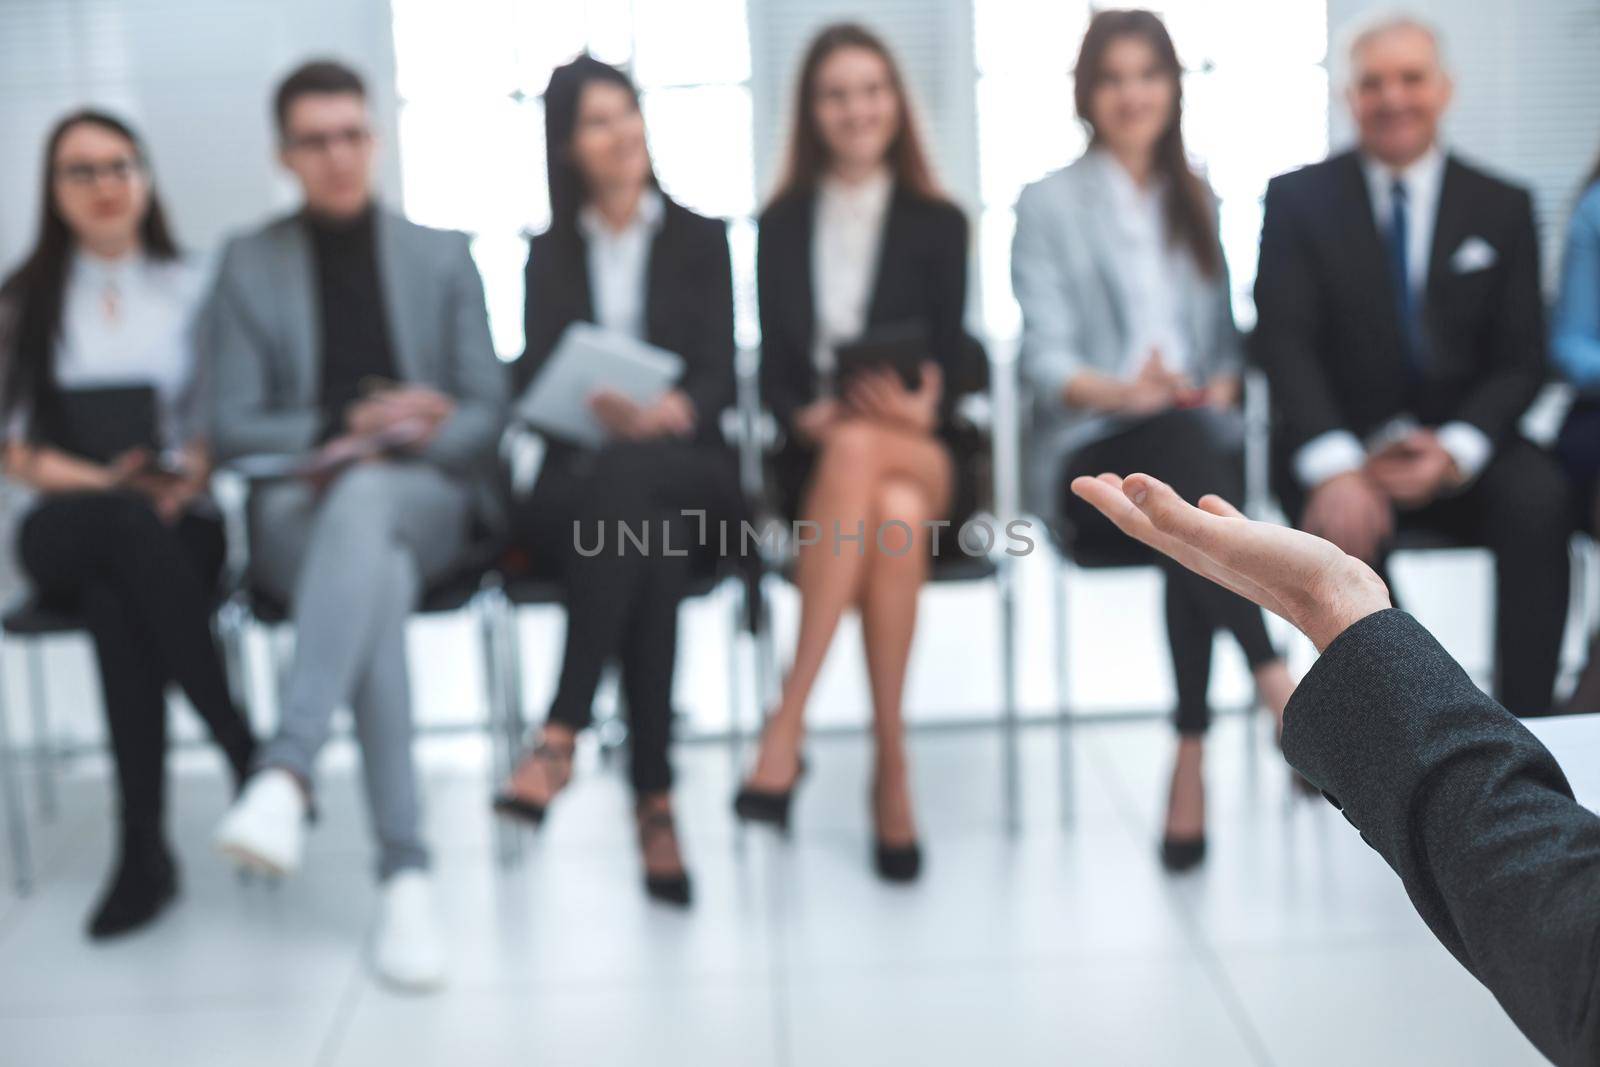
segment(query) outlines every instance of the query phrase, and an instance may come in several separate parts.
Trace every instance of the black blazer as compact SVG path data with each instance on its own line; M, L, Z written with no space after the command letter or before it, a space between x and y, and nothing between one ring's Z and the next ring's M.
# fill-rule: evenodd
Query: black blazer
M1479 690L1425 629L1409 616L1392 608L1362 619L1334 640L1298 686L1286 710L1282 745L1288 761L1320 788L1400 877L1418 913L1448 950L1490 990L1518 1027L1542 1053L1560 1065L1600 1064L1600 817L1578 804L1556 760L1518 720Z
M949 439L955 405L964 391L972 391L971 351L962 325L967 290L968 226L962 211L950 202L927 200L897 185L887 210L866 322L869 327L919 320L926 324L932 357L942 367L944 383L940 433ZM757 265L759 316L762 336L760 384L764 404L772 411L791 441L794 412L817 398L813 349L816 313L812 276L812 249L815 209L815 194L807 192L775 200L759 218Z
M646 341L682 356L686 366L679 384L695 405L698 441L724 445L719 414L733 403L735 394L732 280L725 222L693 213L664 195L664 213L648 257L646 306ZM525 351L513 366L513 379L518 393L535 377L565 329L575 321L594 322L586 239L575 226L558 224L531 239L525 275Z
M1404 411L1430 426L1458 419L1479 427L1496 446L1509 438L1546 377L1545 320L1540 292L1538 250L1530 194L1449 157L1444 168L1421 315L1429 349L1427 380L1414 391L1408 388L1387 259L1357 154L1351 151L1273 179L1268 187L1255 296L1258 314L1253 351L1269 378L1274 409L1274 435L1280 462L1320 433L1343 428L1362 438ZM1475 235L1498 253L1489 268L1457 273L1450 259L1465 240Z

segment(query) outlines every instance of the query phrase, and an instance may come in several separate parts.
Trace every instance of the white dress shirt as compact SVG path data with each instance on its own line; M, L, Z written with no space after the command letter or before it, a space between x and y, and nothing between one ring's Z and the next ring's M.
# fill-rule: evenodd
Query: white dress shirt
M892 174L885 168L859 183L846 184L828 176L820 181L817 194L811 268L816 307L816 326L812 360L826 391L830 391L835 366L835 347L856 340L864 332L876 277L882 232L893 187Z
M1379 236L1386 240L1392 216L1392 187L1397 180L1406 190L1407 208L1406 250L1408 281L1415 302L1420 306L1426 292L1434 232L1447 155L1436 143L1419 158L1398 171L1362 153L1360 161ZM1336 475L1361 468L1367 458L1365 446L1350 432L1342 429L1325 432L1302 446L1294 458L1295 471L1302 484L1311 488ZM1491 440L1478 428L1461 420L1441 425L1436 432L1440 444L1451 456L1459 472L1469 482L1480 473L1492 454Z
M1118 238L1113 266L1128 296L1126 302L1128 346L1123 359L1123 377L1134 378L1154 350L1158 350L1168 370L1181 372L1190 366L1191 356L1179 279L1184 252L1171 241L1164 209L1165 181L1153 180L1142 188L1108 152L1096 149L1094 154L1110 193L1113 210L1110 221Z
M54 379L64 389L149 384L156 391L162 447L181 447L202 431L193 410L196 359L191 327L205 290L206 270L189 260L152 260L140 253L109 261L81 251L71 258L63 299L61 329L54 356ZM23 434L27 414L20 411L7 430L13 438Z
M587 245L587 265L595 324L641 340L645 340L647 276L651 246L665 214L662 196L653 188L647 188L642 195L632 218L621 230L611 228L592 205L581 208L578 223Z

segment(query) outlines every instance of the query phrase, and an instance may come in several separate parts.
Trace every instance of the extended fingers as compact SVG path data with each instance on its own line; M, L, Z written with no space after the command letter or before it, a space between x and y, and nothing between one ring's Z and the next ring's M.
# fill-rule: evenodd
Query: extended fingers
M1123 480L1123 492L1150 520L1156 529L1209 555L1216 555L1215 549L1221 547L1217 527L1220 519L1218 515L1202 511L1187 503L1167 484L1146 474L1135 473Z
M1207 494L1198 501L1198 508L1223 518L1246 518L1240 511L1225 499L1214 494Z

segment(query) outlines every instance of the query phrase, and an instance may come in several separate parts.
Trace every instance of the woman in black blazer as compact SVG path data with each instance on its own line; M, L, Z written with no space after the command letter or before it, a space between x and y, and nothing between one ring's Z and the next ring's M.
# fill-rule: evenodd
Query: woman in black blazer
M533 493L514 509L515 540L531 571L559 577L567 589L568 632L560 683L538 742L495 802L498 810L536 823L571 776L575 735L588 724L594 693L605 663L618 658L630 725L631 773L647 892L657 899L687 905L690 892L672 821L668 753L678 605L692 579L716 564L699 533L741 513L736 463L719 432L719 415L734 397L732 287L725 224L694 214L664 196L653 177L635 88L621 71L584 56L555 71L545 96L552 224L531 242L526 278L526 351L513 369L519 389L534 379L568 326L587 321L670 350L682 357L686 369L676 387L653 405L639 407L617 393L601 392L590 401L610 435L598 450L551 439ZM622 539L620 525L651 538L645 551ZM707 527L682 511L704 511Z
M769 718L756 764L734 804L741 817L785 825L793 787L803 768L800 754L805 704L841 616L851 605L861 608L878 748L873 793L877 871L890 881L916 878L920 865L903 741L902 696L918 597L935 549L933 523L951 522L943 537L944 551L974 506L970 454L952 420L969 350L963 329L968 245L966 218L937 189L908 109L902 77L882 41L860 26L838 25L820 32L804 59L787 177L759 222L758 289L762 335L761 387L785 437L772 466L778 505L791 517L815 523L821 538L800 550L795 575L802 603L798 644L778 707ZM925 339L926 357L914 388L889 369L839 376L835 348L859 337L909 329ZM865 533L859 540L835 540L834 531Z

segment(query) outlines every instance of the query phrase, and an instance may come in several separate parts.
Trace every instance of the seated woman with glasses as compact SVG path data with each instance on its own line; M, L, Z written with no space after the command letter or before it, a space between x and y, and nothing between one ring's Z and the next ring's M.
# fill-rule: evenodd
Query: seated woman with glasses
M495 804L502 813L537 823L570 779L576 737L588 724L601 671L612 660L619 662L631 751L630 773L647 893L670 904L688 905L691 891L672 818L670 744L678 607L691 581L716 567L713 550L722 520L734 527L742 509L734 455L721 434L719 414L734 401L732 280L725 224L681 207L660 189L653 173L636 89L623 73L586 55L554 71L544 98L552 223L531 242L526 273L526 351L514 368L519 388L536 379L567 329L580 321L667 350L683 360L682 378L655 402L639 405L617 391L601 390L590 398L590 408L607 435L598 449L551 437L532 494L515 506L513 539L535 570L561 579L569 624L559 685L538 741ZM645 538L643 548L622 542L622 526Z
M164 836L165 686L176 681L206 723L238 786L255 749L248 725L235 707L211 629L211 615L225 554L223 523L206 495L210 459L195 406L197 358L190 330L203 291L203 272L178 254L154 190L142 147L132 130L111 115L83 110L61 120L48 137L41 226L35 247L0 288L0 318L6 475L37 492L18 535L21 564L44 601L80 612L94 640L118 787L122 842L119 863L89 922L89 936L104 939L152 921L177 894L177 870ZM90 391L131 403L154 394L143 427L130 412L126 442L84 425Z

